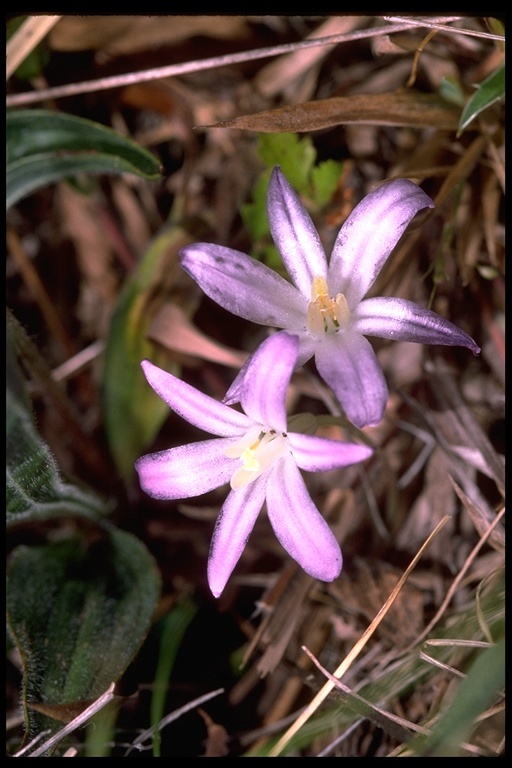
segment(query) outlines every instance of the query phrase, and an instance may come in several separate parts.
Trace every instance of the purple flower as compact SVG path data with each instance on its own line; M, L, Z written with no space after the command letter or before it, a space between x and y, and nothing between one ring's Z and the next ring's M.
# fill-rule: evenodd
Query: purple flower
M208 296L233 313L258 323L283 329L298 336L300 343L297 368L314 356L319 374L331 388L351 421L359 427L377 424L382 418L388 397L388 390L380 364L366 335L413 342L469 347L476 356L481 350L469 335L439 315L407 300L384 297L364 299L390 254L415 214L423 208L434 207L432 200L415 184L403 178L386 183L369 193L356 207L340 229L328 264L317 230L308 213L278 167L272 172L267 195L267 208L271 233L293 283L289 282L261 263L242 253L216 244L198 243L181 249L181 265L193 277ZM240 388L245 372L243 368L227 395L225 403L239 402Z
M340 574L342 559L339 544L311 499L298 468L313 472L336 469L365 460L373 453L370 448L287 430L285 397L290 378L296 364L299 345L298 337L280 333L267 338L251 358L240 387L240 401L243 413L211 398L146 360L142 364L147 380L155 391L174 411L192 424L219 437L143 456L135 464L143 490L151 496L162 499L182 499L199 495L228 483L231 487L215 526L208 563L208 580L213 595L219 596L240 557L260 511L266 501L268 517L281 544L308 574L325 581L333 581Z

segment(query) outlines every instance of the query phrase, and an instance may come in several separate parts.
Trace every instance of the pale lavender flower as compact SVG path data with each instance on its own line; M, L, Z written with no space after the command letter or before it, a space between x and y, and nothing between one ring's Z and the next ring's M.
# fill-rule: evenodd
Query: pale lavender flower
M339 545L326 522L312 501L298 468L313 472L337 469L367 459L373 451L367 447L287 430L285 397L288 384L296 363L299 346L299 337L280 333L267 338L252 357L240 387L240 401L243 413L200 392L186 383L145 360L142 366L149 384L171 409L192 424L218 437L143 456L135 464L143 491L158 499L182 499L200 495L228 483L231 487L215 526L208 563L208 580L213 595L219 596L240 557L260 511L266 501L268 517L280 543L305 571L320 580L333 581L339 574L343 563Z
M340 229L328 262L317 231L308 212L277 166L273 171L268 187L267 206L270 230L293 284L250 256L217 244L197 243L181 249L181 265L193 277L208 296L233 313L254 322L283 329L300 337L300 347L297 368L314 356L318 372L333 391L349 419L359 427L377 424L382 418L388 397L388 390L380 364L366 335L411 342L468 347L476 356L481 350L469 335L441 316L408 300L384 297L364 299L390 254L413 217L422 209L434 207L434 203L417 185L406 179L393 180L371 191L356 207ZM243 368L226 397L225 403L239 402L239 387L245 373Z

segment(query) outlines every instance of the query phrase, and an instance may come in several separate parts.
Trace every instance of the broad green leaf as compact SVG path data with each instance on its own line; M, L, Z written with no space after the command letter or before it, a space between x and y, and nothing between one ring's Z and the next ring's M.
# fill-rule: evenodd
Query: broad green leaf
M131 534L105 526L89 539L78 537L37 547L20 546L11 554L7 575L7 617L9 630L19 651L23 666L23 705L27 728L26 741L48 728L52 734L106 690L110 683L118 680L138 651L148 632L160 592L160 577L153 559L143 544Z
M65 481L49 448L39 434L34 423L21 372L8 333L6 347L6 488L6 514L7 524L49 519L55 517L74 514L97 520L107 512L104 502L89 491Z
M472 121L476 117L487 108L504 98L505 92L505 64L492 73L478 85L476 91L467 103L460 118L457 134L458 137L467 127Z
M169 412L169 408L154 392L147 382L141 368L141 363L145 358L177 375L178 367L169 363L169 354L147 337L151 321L165 296L165 283L173 291L173 277L177 269L177 251L191 240L182 229L171 227L157 236L144 256L137 270L125 284L112 317L104 357L103 407L106 431L111 453L122 477L129 483L134 474L134 462L144 451L153 440Z
M82 153L75 153L58 155L54 153L43 153L15 161L7 167L7 182L6 207L9 208L39 188L60 180L74 177L77 173L91 174L108 174L129 172L134 173L134 169L121 158L106 155Z
M40 110L8 111L6 120L7 172L7 191L6 198L7 208L40 187L60 179L71 178L79 173L109 174L132 173L150 180L158 180L160 166L158 160L149 152L130 139L122 136L111 129L92 121L63 113Z

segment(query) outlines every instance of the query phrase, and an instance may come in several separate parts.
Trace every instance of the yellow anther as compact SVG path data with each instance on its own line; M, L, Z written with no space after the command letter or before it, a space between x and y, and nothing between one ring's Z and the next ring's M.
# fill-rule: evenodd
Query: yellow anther
M344 294L338 293L335 299L331 298L328 291L328 287L326 279L320 276L316 276L312 281L311 300L308 306L307 319L307 327L311 334L318 336L324 333L333 333L347 326L350 320L350 312L347 301Z

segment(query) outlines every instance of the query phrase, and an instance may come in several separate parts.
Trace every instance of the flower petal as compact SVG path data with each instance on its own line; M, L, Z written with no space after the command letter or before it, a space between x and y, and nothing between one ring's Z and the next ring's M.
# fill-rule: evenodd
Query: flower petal
M342 558L340 547L328 525L312 501L302 477L292 457L286 457L275 464L267 483L267 506L268 516L277 537L283 547L307 573L316 578L330 582L337 578L341 572Z
M239 460L228 458L224 452L235 440L221 438L189 444L142 456L135 463L142 489L150 496L160 499L181 499L197 496L228 483L233 473L239 465Z
M208 563L208 583L214 596L219 597L223 590L245 547L246 543L265 500L266 476L257 479L245 487L229 493L217 520L212 539Z
M250 356L242 366L223 399L224 404L231 405L240 402L243 384L247 368L251 360L252 356Z
M317 343L316 339L307 332L297 334L299 341L299 354L295 366L295 370L304 365L307 361L313 357ZM223 399L223 402L228 405L240 402L243 382L245 377L246 371L252 359L252 354L242 366Z
M276 165L271 175L267 195L267 209L270 230L274 241L282 257L287 270L293 281L308 302L311 297L311 284L315 276L327 277L327 262L324 249L317 231L310 216L298 196Z
M329 265L328 282L331 294L344 293L350 310L354 309L358 302L365 296L408 225L417 212L426 207L433 208L434 204L422 189L407 179L397 179L382 185L368 194L354 209L341 228L335 243Z
M467 347L476 355L480 353L480 348L469 335L452 323L441 316L410 301L397 298L378 297L362 301L354 312L352 328L365 335L371 335L383 338L422 343Z
M299 340L300 344L299 348L299 352L296 364L296 369L300 368L314 356L317 345L317 339L311 335L308 331L298 333Z
M287 423L285 398L290 379L296 363L299 346L299 340L297 336L293 336L281 330L266 339L252 355L245 370L240 390L240 401L243 409L251 419L261 424L275 429L281 432L286 432Z
M141 364L145 375L149 383L154 390L173 411L192 424L212 434L220 436L232 436L241 434L248 430L252 424L247 416L208 396L145 359Z
M349 330L331 335L327 335L317 347L315 358L318 371L326 383L330 386L349 419L358 427L378 424L382 419L388 397L388 390L382 370L370 342L358 333Z
M288 432L288 437L292 450L292 454L296 463L301 469L312 472L327 471L344 467L366 460L374 452L369 446L339 441L305 434Z
M305 329L307 306L303 297L292 284L260 262L247 255L232 249L218 245L205 243L198 243L184 247L180 252L181 267L196 281L204 292L213 300L233 314L263 325L300 330Z

